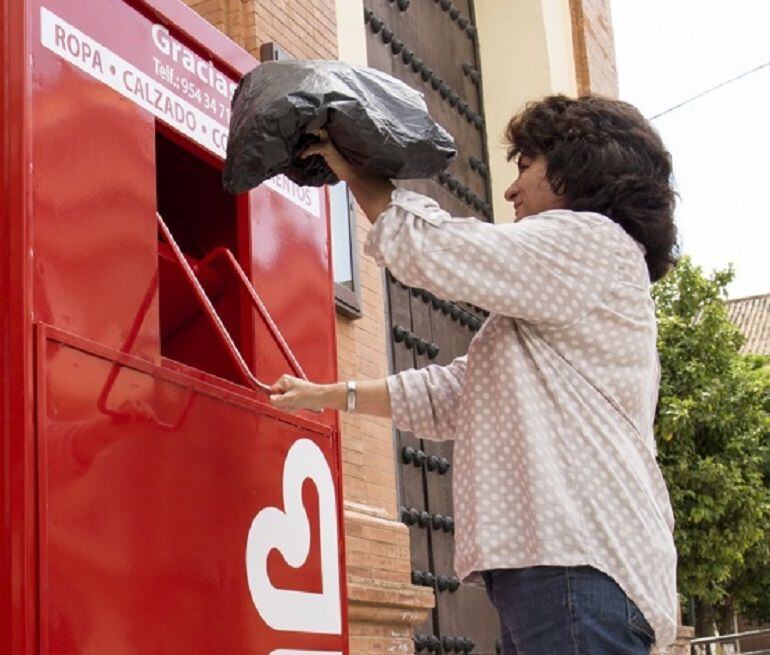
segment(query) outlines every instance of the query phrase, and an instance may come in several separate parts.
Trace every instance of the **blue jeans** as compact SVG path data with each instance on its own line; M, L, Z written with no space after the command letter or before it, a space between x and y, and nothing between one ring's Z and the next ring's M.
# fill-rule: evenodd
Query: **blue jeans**
M519 569L499 569L482 572L490 599L501 617L502 655L648 655L654 640L654 632L636 605L610 577L589 566L567 567L539 566Z

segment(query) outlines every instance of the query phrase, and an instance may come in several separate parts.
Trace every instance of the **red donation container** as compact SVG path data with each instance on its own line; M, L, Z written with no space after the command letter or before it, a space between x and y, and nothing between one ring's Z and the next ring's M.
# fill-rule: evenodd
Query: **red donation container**
M285 372L322 382L336 380L335 325L327 194L324 189L300 188L280 176L237 198L222 192L221 177L232 95L239 78L259 63L177 0L2 0L2 227L0 231L0 415L2 543L0 554L0 654L67 654L238 653L288 655L347 653L340 446L336 412L287 414L270 407L263 387Z

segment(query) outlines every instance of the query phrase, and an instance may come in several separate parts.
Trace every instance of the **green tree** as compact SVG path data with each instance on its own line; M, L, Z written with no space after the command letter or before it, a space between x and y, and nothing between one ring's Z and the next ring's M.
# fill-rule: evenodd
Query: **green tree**
M728 592L730 598L735 605L742 615L759 623L770 621L770 530L766 525L764 538L755 543L745 554L743 567L729 583ZM749 358L749 362L756 373L754 378L759 387L759 393L763 398L766 423L764 445L761 451L763 458L762 472L766 489L770 487L770 449L767 435L770 430L767 426L767 416L770 416L770 371L769 358Z
M652 289L658 312L661 383L656 429L660 465L669 487L676 520L675 538L679 554L679 588L686 602L693 600L697 609L696 633L711 634L710 625L735 609L752 608L758 618L770 619L770 613L765 614L761 589L755 584L757 575L770 573L770 555L766 546L770 538L770 488L768 484L769 445L768 376L759 359L739 355L743 335L729 320L724 301L726 288L733 276L732 269L718 271L708 278L686 257L677 268ZM754 576L748 585L746 576Z

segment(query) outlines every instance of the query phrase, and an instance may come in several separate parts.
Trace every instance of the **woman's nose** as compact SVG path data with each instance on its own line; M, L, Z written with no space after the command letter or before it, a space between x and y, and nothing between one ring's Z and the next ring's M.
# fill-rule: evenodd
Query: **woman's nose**
M504 196L507 201L512 202L517 190L517 183L513 182L505 191Z

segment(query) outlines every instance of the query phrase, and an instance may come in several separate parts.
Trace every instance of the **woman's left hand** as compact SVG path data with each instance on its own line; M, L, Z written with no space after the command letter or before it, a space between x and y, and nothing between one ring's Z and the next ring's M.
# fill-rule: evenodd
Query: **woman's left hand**
M331 385L317 384L288 375L282 375L271 387L270 403L280 409L291 411L301 409L306 409L314 411L321 411L329 406L329 393Z

